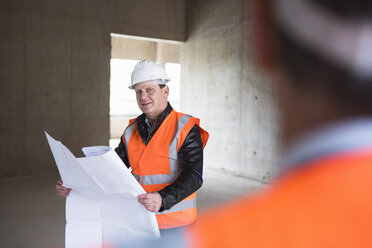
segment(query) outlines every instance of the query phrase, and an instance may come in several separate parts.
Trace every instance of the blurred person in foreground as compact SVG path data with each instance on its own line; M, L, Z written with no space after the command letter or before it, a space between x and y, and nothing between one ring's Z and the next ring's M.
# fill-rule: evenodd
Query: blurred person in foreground
M132 72L130 89L135 91L138 106L143 113L135 119L131 119L121 138L119 145L115 150L126 166L132 169L132 174L137 180L147 193L138 196L138 200L147 210L155 213L161 235L175 229L194 223L197 215L196 202L196 192L201 186L203 182L203 151L209 136L208 132L199 126L200 119L175 111L168 101L169 89L167 85L169 79L163 67L158 63L148 60L142 60L137 63ZM58 195L65 198L71 190L62 186L62 181L58 181L56 186Z
M159 242L158 246L153 245L145 247L185 247L207 248L230 247L338 247L372 247L372 1L366 0L258 0L253 2L253 21L256 32L255 48L259 64L274 80L281 116L281 141L285 149L280 167L281 174L270 187L252 196L247 197L201 214L195 226L176 232Z

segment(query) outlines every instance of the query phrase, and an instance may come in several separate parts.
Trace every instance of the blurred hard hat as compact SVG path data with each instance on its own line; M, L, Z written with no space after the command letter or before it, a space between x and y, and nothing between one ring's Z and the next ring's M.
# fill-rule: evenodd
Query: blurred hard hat
M167 75L163 67L159 64L155 62L148 60L143 60L138 62L135 66L131 75L131 84L128 88L132 90L134 86L139 83L151 80L161 80L165 85L169 80L170 82L170 79Z

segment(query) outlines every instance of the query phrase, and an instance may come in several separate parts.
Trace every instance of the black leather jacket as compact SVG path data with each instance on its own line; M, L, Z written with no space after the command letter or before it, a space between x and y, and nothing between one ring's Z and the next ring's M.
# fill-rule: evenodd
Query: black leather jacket
M196 124L191 130L179 150L178 157L180 164L180 175L174 182L158 192L162 198L162 205L159 212L170 209L173 206L200 188L203 182L202 176L203 168L203 146L199 128ZM173 110L169 102L167 107L159 116L156 121L154 129L149 134L147 130L147 125L145 122L146 116L143 114L137 117L138 132L145 145L147 145L159 127L172 110ZM130 167L126 151L125 145L122 138L121 142L115 150L119 156L128 168Z

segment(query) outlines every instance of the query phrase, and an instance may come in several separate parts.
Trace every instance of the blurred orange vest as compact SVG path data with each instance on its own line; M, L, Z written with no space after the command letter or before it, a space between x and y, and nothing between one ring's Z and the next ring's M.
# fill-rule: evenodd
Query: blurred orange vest
M189 247L198 248L240 247L269 248L282 248L349 247L372 247L372 148L360 151L319 159L299 167L263 191L251 197L247 197L223 207L201 214L195 226L187 229L186 233Z
M178 161L178 152L188 134L195 124L199 126L199 119L172 110L164 120L147 145L145 145L140 136L137 128L136 119L130 120L129 125L124 132L123 141L126 147L133 176L137 179L146 192L155 192L161 190L175 181L178 177L180 173L180 169ZM167 229L187 225L195 222L197 213L196 206L196 193L193 193L185 199L168 210L156 213L157 221L160 229ZM204 147L208 139L208 132L199 127L202 141Z

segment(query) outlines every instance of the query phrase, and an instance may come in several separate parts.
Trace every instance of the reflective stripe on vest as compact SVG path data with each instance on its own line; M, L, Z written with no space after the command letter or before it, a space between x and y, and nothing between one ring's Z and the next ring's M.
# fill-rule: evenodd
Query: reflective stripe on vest
M179 202L179 203L174 205L171 209L163 211L164 212L158 212L155 214L165 214L180 211L186 210L187 209L196 207L196 198L188 200L187 200Z
M185 200L178 203L174 205L171 209L160 212L155 213L157 214L163 214L180 211L185 210L190 208L194 208L196 205L196 198L193 199ZM132 174L138 182L140 182L139 177L140 179L140 176L133 173ZM142 178L144 177L143 175Z
M138 182L140 182L140 178L139 175L137 175L133 173L132 174Z
M140 176L136 174L132 173L135 178L141 185L164 184L171 183L177 179L179 175L178 153L177 148L178 141L181 130L190 119L190 115L185 114L179 118L174 136L169 146L169 151L170 173L168 174L148 175ZM193 199L185 200L178 203L174 205L171 209L160 212L155 213L158 214L164 214L186 210L187 209L196 207L196 198ZM136 119L132 124L129 125L125 131L124 135L125 143L126 147L128 147L129 141L133 132L136 123Z
M125 143L126 147L126 151L128 148L128 144L134 128L136 123L136 120L126 128L124 135Z
M131 119L128 126L125 130L122 138L125 145L130 165L132 169L132 173L139 182L146 192L157 192L172 184L179 176L181 170L178 158L178 153L189 133L195 125L198 127L203 145L203 149L206 144L209 136L207 132L199 126L200 119L172 110L159 127L151 140L146 145L140 134L136 119ZM156 218L160 229L165 229L188 225L195 222L197 214L196 199L196 191L174 206L169 210L157 213Z
M178 120L175 134L170 144L169 149L170 174L147 175L141 176L133 174L137 181L141 183L141 185L163 184L167 183L171 183L176 180L179 175L178 157L177 146L179 135L181 131L184 126L189 120L191 116L185 114ZM124 136L125 142L127 147L135 125L136 121L134 121L126 130Z

